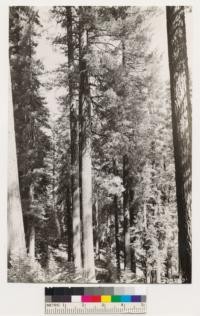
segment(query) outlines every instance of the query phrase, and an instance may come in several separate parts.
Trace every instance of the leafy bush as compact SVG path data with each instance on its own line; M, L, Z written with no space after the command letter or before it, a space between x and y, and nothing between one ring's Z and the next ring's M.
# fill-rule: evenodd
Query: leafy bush
M23 283L34 282L43 282L45 278L45 274L38 261L31 258L27 256L23 257L25 258L14 257L9 261L8 276L8 282L19 282Z

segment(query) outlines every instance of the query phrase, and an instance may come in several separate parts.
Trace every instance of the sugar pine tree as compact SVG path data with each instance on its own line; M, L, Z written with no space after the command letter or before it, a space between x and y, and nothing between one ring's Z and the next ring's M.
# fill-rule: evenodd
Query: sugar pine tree
M8 218L7 222L8 226L8 241L7 245L8 249L8 261L17 260L25 258L27 253L26 251L25 236L23 219L22 212L20 193L19 189L18 168L16 148L15 132L14 121L14 114L12 101L11 82L9 88L9 131L8 138L9 142L8 151L9 149L8 155L9 159L8 164Z
M191 140L192 126L190 91L189 76L187 52L186 37L185 18L184 7L178 6L169 7L166 8L167 18L168 49L169 59L170 80L171 94L172 121L173 131L174 153L175 160L176 190L177 197L178 215L179 237L179 248L180 272L184 283L191 283L191 197Z
M70 115L71 147L71 166L72 170L71 181L72 207L73 237L73 252L75 268L80 272L82 268L81 249L81 225L80 202L79 174L79 130L78 109L78 105L75 99L74 94L74 85L75 85L73 77L74 63L74 53L75 55L74 46L73 27L72 12L72 8L68 6L67 11L67 36L68 58L69 80L69 99Z
M37 46L36 35L36 30L40 25L37 11L31 7L12 7L10 10L10 59L12 87L14 111L16 140L19 171L19 179L20 191L22 202L23 215L25 226L26 239L27 245L30 245L31 256L34 256L34 247L32 247L35 243L35 229L37 225L43 217L44 213L44 203L43 202L37 185L42 184L44 162L44 158L49 147L49 140L44 130L46 128L48 128L48 111L45 105L44 99L40 94L40 90L41 84L38 77L42 73L43 67L40 61L35 58L35 47Z
M79 106L80 128L80 139L79 143L80 161L80 174L81 196L82 217L83 231L83 266L86 280L91 281L95 281L94 249L93 240L93 230L92 207L92 172L91 149L91 106L89 82L89 76L86 55L90 48L88 40L87 19L89 12L89 8L79 7L79 71L80 75L79 84Z

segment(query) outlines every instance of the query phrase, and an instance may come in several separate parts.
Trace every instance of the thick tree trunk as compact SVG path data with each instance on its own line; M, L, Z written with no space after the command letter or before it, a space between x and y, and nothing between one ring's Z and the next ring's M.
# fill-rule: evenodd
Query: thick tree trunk
M120 280L121 269L120 262L120 243L119 228L119 224L118 211L119 213L118 204L118 198L116 194L114 197L113 204L115 220L115 236L116 254L116 261L117 275L117 279ZM113 171L114 175L117 175L118 173L117 168L116 161L117 160L113 159Z
M78 141L79 137L78 120L78 108L76 100L74 98L74 86L73 79L74 55L73 34L72 11L72 7L67 7L67 33L68 55L68 69L69 73L68 77L69 81L69 92L70 114L70 119L71 141L71 182L72 204L72 214L73 236L73 251L74 263L75 267L79 272L82 268L81 249L81 229L80 206L80 201L79 178L79 152Z
M91 106L89 86L89 81L87 69L86 55L88 47L87 36L87 32L85 29L85 23L84 14L86 9L80 6L79 34L79 69L80 75L79 98L79 113L81 129L80 149L81 151L81 187L82 211L83 233L83 263L85 276L87 280L91 282L95 280L94 247L93 242L93 231L92 208L92 173L91 150Z
M168 42L169 64L170 73L171 95L172 121L175 164L176 187L176 191L178 211L178 223L179 233L178 231L179 246L180 272L184 283L191 283L191 124L192 126L189 77L186 42L186 33L185 24L184 7L176 6L172 7L167 7L167 22Z
M8 230L8 245L7 243L8 251L8 260L16 258L23 258L26 254L25 236L21 202L19 189L18 170L17 162L16 145L15 135L14 120L14 114L12 100L12 96L11 87L9 87L9 113L8 120L9 124L8 139L8 216L7 220Z

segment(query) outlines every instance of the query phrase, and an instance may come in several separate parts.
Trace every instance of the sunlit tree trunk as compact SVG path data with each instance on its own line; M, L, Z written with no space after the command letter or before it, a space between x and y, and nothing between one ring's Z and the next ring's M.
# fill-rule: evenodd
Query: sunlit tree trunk
M89 86L89 81L87 67L86 54L88 50L88 45L87 31L85 28L85 21L84 16L86 8L80 7L79 11L80 15L79 20L79 70L80 74L79 93L79 113L80 121L81 137L80 141L81 159L81 188L82 210L83 234L83 263L85 276L87 280L91 282L95 280L94 247L93 242L93 232L92 209L92 173L91 150L91 104Z
M69 75L68 73L69 85L69 92L70 114L70 119L71 141L71 183L72 205L72 216L73 236L70 237L73 238L73 250L74 264L77 271L79 271L82 269L81 250L81 229L80 206L80 201L79 178L79 149L78 140L79 136L78 121L78 106L76 101L74 97L74 84L73 80L74 56L73 32L72 11L72 7L66 7L67 13L67 33L68 55L68 67Z
M192 123L191 112L191 106L189 80L188 61L187 57L186 36L185 22L184 7L178 6L174 6L172 7L167 7L167 22L168 44L169 63L170 75L171 97L172 119L175 165L177 205L178 207L178 228L180 272L184 283L191 283L191 127Z
M29 256L31 259L35 259L35 227L33 223L30 228L29 243L29 253L28 251Z
M161 273L162 269L161 266L160 258L157 258L157 262L156 273L156 283L161 283Z
M31 259L35 259L35 229L34 218L35 217L31 216L29 218L29 228L28 245L28 252L29 256ZM33 205L34 201L34 189L33 184L31 184L29 190L29 196L30 210L29 210L31 213L31 205Z
M148 265L147 263L146 270L146 283L149 284L151 283L151 269ZM148 254L147 255L148 257Z
M8 241L7 245L8 249L8 259L17 258L23 258L26 254L26 250L25 239L24 226L22 212L21 202L19 189L18 170L17 162L16 145L15 135L14 120L14 114L12 100L12 96L11 87L9 87L9 112L8 119L9 125L8 123L9 128L8 135L8 216L7 220L8 230Z

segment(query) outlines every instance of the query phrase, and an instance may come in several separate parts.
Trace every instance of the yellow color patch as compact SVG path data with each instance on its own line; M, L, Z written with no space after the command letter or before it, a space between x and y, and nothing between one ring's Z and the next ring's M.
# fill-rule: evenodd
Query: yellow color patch
M101 298L101 302L106 303L110 303L111 301L111 296L109 295L102 295Z

